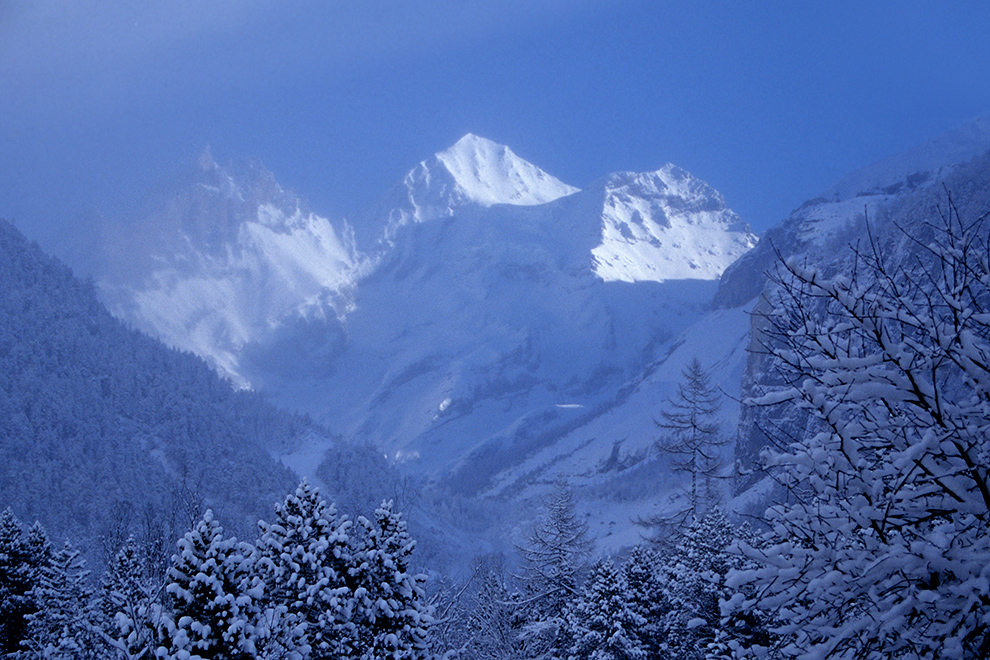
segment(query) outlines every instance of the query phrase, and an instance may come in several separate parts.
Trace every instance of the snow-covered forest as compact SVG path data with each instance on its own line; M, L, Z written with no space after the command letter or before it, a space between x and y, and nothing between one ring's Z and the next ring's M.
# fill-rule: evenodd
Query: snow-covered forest
M3 657L30 658L524 658L547 657L602 658L704 658L739 641L748 646L768 639L766 615L734 614L724 621L718 603L730 594L725 579L731 570L750 565L731 546L741 538L762 548L760 539L750 530L733 528L716 507L686 526L675 544L637 546L621 564L593 555L593 542L575 513L567 486L560 483L522 553L521 571L510 572L504 555L478 556L467 581L433 584L428 594L427 575L413 573L411 560L415 544L400 513L385 501L370 518L341 515L305 482L276 506L269 522L258 520L258 540L249 544L227 534L210 509L179 539L176 552L167 560L163 549L128 536L96 580L71 542L55 546L39 523L25 528L8 508L0 517L0 577L4 585L0 625Z

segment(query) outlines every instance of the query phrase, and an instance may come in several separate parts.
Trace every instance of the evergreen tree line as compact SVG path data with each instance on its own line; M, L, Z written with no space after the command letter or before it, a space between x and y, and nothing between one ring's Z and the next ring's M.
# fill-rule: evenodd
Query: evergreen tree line
M759 546L758 534L732 525L717 507L691 522L670 542L650 541L635 547L620 564L608 557L594 560L585 527L576 514L569 491L562 485L548 502L545 518L537 524L525 548L521 548L522 568L516 573L502 554L478 557L468 584L449 588L438 598L433 647L450 649L447 654L474 660L560 659L565 660L698 660L730 658L733 648L767 644L766 616L754 607L724 617L720 604L736 595L726 580L730 572L752 565L735 549L741 540Z
M273 522L258 521L260 536L254 544L228 537L210 510L181 539L163 577L149 571L144 548L131 537L123 544L98 582L92 581L78 550L68 543L56 550L39 523L25 530L9 509L0 514L0 656L5 658L86 659L222 659L385 658L410 660L429 657L428 633L432 618L424 589L425 577L411 572L410 559L415 545L400 514L386 501L371 518L342 516L305 482L275 507Z
M739 539L758 545L757 536L731 525L717 508L691 523L666 550L654 543L636 546L621 565L606 557L592 561L592 546L566 486L559 485L521 554L522 571L511 572L503 555L478 557L467 584L439 588L427 599L425 576L412 573L410 563L415 544L391 503L383 503L371 519L341 515L305 482L275 507L273 522L258 521L260 537L252 544L227 536L210 510L180 539L167 567L159 571L151 549L130 536L119 549L98 581L94 580L71 542L56 550L38 522L26 530L8 508L0 516L0 657L16 659L257 658L453 659L696 660L731 657L730 647L767 645L766 618L754 609L724 617L719 603L734 596L725 579L731 570L752 567L733 548Z

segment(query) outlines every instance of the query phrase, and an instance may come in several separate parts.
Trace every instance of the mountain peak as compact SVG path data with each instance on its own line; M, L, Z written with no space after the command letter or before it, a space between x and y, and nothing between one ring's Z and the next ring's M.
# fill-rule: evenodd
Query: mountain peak
M576 192L576 188L563 183L532 164L520 158L508 147L476 135L468 133L449 148L435 155L435 164L440 165L449 173L457 187L461 202L472 202L485 206L497 204L530 205L542 204Z
M398 227L412 223L420 223L451 216L459 209L466 206L488 207L501 204L520 206L529 206L543 204L578 192L577 188L564 183L518 156L507 147L469 132L448 148L419 163L380 203L372 215L381 213L388 217L385 233L386 240L392 240Z
M450 155L455 156L459 154L470 153L476 153L483 150L508 151L508 147L472 133L467 133L458 140L451 146L437 154L438 157Z

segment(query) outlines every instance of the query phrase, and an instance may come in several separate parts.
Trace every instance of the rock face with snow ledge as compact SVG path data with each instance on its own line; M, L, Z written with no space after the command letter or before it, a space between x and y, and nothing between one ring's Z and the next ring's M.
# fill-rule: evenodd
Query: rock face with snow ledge
M715 307L738 307L762 293L765 280L763 274L776 261L778 252L783 257L802 255L812 259L827 259L862 236L868 219L873 222L886 215L904 199L933 187L938 191L942 182L964 163L990 151L990 117L983 117L906 151L881 160L848 175L817 197L803 203L782 222L768 231L761 244L726 270L714 301Z

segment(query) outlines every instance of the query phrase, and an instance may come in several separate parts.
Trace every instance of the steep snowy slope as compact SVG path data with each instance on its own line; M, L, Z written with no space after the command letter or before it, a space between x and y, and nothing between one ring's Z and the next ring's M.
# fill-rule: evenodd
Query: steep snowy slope
M726 267L756 244L756 239L737 215L727 208L720 194L708 185L673 165L667 164L659 171L641 174L623 173L611 175L603 184L605 198L601 214L602 224L601 244L593 250L595 273L605 281L658 281L688 279L716 280Z
M764 377L758 357L746 351L754 342L751 322L776 254L803 256L835 268L869 221L872 227L928 217L945 180L971 211L986 200L987 159L960 164L990 148L985 120L854 174L796 210L751 251L757 241L712 188L670 165L652 173L611 175L578 191L520 159L506 148L472 135L421 163L357 223L366 259L346 236L296 209L301 203L282 204L276 233L294 246L281 252L250 236L266 227L254 189L234 176L198 193L214 200L242 200L204 205L193 228L173 233L197 249L179 249L149 270L158 276L128 281L119 311L164 335L214 328L210 341L184 341L283 403L309 411L345 437L374 442L409 471L431 475L456 492L492 497L524 508L538 505L547 485L560 475L569 478L603 549L617 549L639 539L630 519L677 507L678 481L651 447L658 433L654 421L690 358L697 356L726 395L719 421L732 439L741 412L737 401ZM221 301L176 316L184 321L169 325L183 295L165 293L198 283L209 300L266 299L267 283L301 271L305 286L275 288L265 318L227 313ZM762 441L753 431L758 420L743 413L741 438L726 454L752 463ZM241 268L227 267L250 254L249 264ZM313 246L302 259L298 245Z
M740 382L747 364L752 304L736 309L709 311L688 327L648 369L646 376L628 384L609 405L576 411L578 421L551 444L537 450L516 465L500 473L483 495L514 502L519 512L538 511L556 479L564 478L574 491L578 512L584 517L595 540L598 553L616 553L640 542L651 531L636 524L636 520L666 515L683 510L690 485L688 475L671 470L667 457L654 447L663 432L656 423L683 380L683 371L692 359L697 358L713 384L723 393L721 409L715 419L728 443L722 450L725 472L732 473L734 458L734 434L739 421ZM502 533L520 540L527 538L530 515L521 512L517 523ZM728 497L733 486L729 480L714 484Z
M302 201L280 187L269 172L253 164L238 169L218 167L207 150L202 156L194 180L144 225L116 231L109 246L109 267L101 283L104 298L113 313L174 346L201 355L241 386L248 386L238 361L246 343L263 341L289 318L318 319L324 328L336 328L353 304L353 288L363 265L346 225L337 228L328 220L306 210Z

